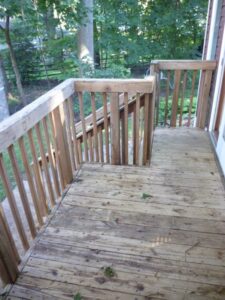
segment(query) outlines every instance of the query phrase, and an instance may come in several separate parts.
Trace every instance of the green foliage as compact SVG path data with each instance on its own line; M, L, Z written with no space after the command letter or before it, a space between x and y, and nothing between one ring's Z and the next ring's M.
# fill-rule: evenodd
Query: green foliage
M116 274L115 270L111 267L107 266L109 267L105 267L104 270L104 275L109 278L112 278L116 276Z
M204 36L204 32L208 0L184 0L162 1L164 0L148 1L143 0L137 1L133 0L123 1L112 1L97 0L95 8L96 27L95 34L96 39L94 44L97 44L102 63L107 65L107 61L116 59L129 65L136 64L144 61L149 62L151 59L160 58L166 59L193 58L200 55Z
M153 197L151 195L147 193L143 193L142 195L142 199L147 199Z
M76 296L75 294L73 299L76 300L82 300L82 297L80 293L77 293Z

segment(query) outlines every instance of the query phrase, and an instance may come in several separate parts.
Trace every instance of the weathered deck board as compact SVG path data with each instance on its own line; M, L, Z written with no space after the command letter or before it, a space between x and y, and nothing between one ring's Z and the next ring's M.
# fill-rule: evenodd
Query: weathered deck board
M157 129L155 133L152 163L151 168L87 164L83 166L78 177L71 186L55 215L41 236L33 250L15 285L13 286L7 299L73 299L78 291L83 299L121 300L142 299L186 300L225 299L225 192L207 134L203 131L191 129ZM115 277L107 278L104 273L104 268L109 266L115 271ZM147 197L143 200L143 192Z

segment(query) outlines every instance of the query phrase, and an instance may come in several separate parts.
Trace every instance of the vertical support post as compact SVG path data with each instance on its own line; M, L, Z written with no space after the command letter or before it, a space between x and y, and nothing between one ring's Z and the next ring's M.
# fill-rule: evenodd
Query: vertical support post
M72 181L73 177L73 175L70 160L69 149L68 151L67 134L66 130L65 117L63 111L63 107L57 107L53 112L54 125L55 129L56 137L55 136L56 140L57 149L59 153L59 157L62 163L61 162L63 177L65 181L65 183L64 181L65 186Z
M154 116L155 120L155 126L158 126L159 117L159 113L160 95L160 74L159 65L157 61L152 61L151 63L150 70L150 74L151 76L155 76L155 100L156 112L156 116Z
M202 76L201 85L199 89L198 101L197 114L197 121L196 126L202 129L204 129L206 125L207 114L208 110L208 99L210 91L212 75L212 70L205 70L202 72Z
M13 238L10 242L9 236L6 230L8 230L5 223L4 217L2 213L2 209L0 206L0 277L4 284L7 284L15 282L19 272L18 271L17 264L20 260L17 250L15 246ZM10 237L12 238L11 235L10 233Z
M111 140L111 163L115 165L120 165L120 125L119 106L119 100L118 93L111 93L110 96L110 115Z

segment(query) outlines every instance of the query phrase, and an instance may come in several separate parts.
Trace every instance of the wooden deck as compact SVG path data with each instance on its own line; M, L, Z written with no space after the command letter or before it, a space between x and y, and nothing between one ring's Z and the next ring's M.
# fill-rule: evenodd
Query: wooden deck
M130 167L90 164L84 164L78 176L69 189L60 206L44 231L38 238L29 258L16 283L11 289L7 299L100 299L104 300L119 299L125 300L136 299L194 300L201 299L225 300L225 192L207 134L203 131L191 129L157 129L155 133L152 163L151 168L143 167Z

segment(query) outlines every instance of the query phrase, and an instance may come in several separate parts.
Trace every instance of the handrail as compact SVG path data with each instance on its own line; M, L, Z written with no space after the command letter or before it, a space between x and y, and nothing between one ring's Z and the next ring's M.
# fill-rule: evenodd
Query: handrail
M209 104L209 97L213 71L216 69L217 63L216 61L206 60L155 60L151 62L151 75L156 75L156 84L157 88L156 97L156 127L160 124L165 126L168 125L173 127L180 126L196 126L203 129L207 126L207 116L210 105ZM195 104L194 99L198 99Z
M13 233L8 225L8 215L5 214L4 205L0 202L0 277L5 284L14 282L19 271L18 266L22 259L23 253L29 249L32 241L30 237L35 238L50 212L60 200L67 186L73 179L73 175L79 168L81 163L91 161L115 164L150 164L154 116L154 100L155 78L151 77L147 79L128 80L76 79L68 79L17 113L0 123L0 176L15 224L17 231ZM83 95L87 90L91 99L92 114L85 118L83 103ZM23 206L27 223L25 223L17 204L18 200L14 190L15 184L18 188L19 195ZM96 112L95 102L96 92L100 92L102 96L102 108ZM75 122L73 105L74 99L79 106L80 122ZM133 134L132 139L129 141L129 123ZM132 145L132 160L129 156L129 145ZM29 192L23 183L25 178L28 182ZM33 210L29 199L28 191L31 195ZM23 249L18 246L18 238L21 242ZM6 162L5 157L11 164L11 168Z

